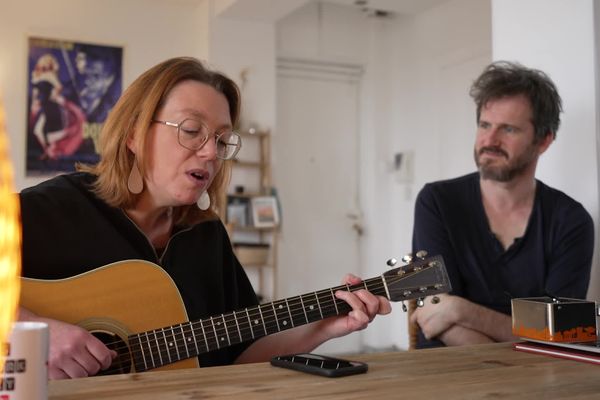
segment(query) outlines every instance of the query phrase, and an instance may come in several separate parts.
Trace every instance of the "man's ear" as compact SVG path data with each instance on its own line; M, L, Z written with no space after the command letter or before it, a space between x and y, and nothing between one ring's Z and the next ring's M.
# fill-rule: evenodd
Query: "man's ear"
M544 153L552 143L554 140L554 133L550 132L538 143L538 155L540 155Z

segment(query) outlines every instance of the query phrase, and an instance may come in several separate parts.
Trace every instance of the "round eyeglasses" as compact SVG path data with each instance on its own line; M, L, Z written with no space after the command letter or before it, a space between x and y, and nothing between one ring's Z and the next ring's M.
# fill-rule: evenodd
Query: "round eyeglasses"
M207 126L202 121L195 119L189 118L177 123L159 120L151 120L155 123L158 123L177 128L177 136L179 144L185 148L194 151L200 150L209 140L211 133ZM224 160L232 159L237 154L241 147L241 137L236 133L232 131L227 131L214 135L216 147L216 154L217 158Z

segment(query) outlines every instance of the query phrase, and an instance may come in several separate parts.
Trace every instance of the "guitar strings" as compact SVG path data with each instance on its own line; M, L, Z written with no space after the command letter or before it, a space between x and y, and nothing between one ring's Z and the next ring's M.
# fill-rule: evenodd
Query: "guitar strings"
M163 365L189 358L206 352L218 349L217 345L218 337L224 337L226 330L222 327L218 327L216 337L213 332L206 334L206 340L210 343L216 343L206 349L205 345L200 346L201 350L194 352L195 344L190 351L185 341L181 345L182 339L174 337L169 333L169 339L173 339L176 344L176 349L159 350L158 345L152 345L153 340L151 337L140 341L156 355L151 361L145 364L152 364L145 369L150 369L159 367ZM104 371L104 373L119 372L123 371L123 364L127 365L130 361L130 354L125 354L121 351L129 348L124 342L118 342L124 345L113 349L118 351L119 356L113 363L109 369ZM239 323L239 332L243 340L238 340L239 336L235 331L235 339L221 347L227 347L230 345L240 343L251 339L250 334L251 330L250 325L246 320L246 323ZM279 326L276 327L275 316L271 316L265 324L267 332L272 333L280 331ZM134 360L141 361L140 355L145 350L139 350L130 352ZM324 307L323 312L328 316L334 316ZM180 356L173 355L176 360L172 360L171 354L176 350ZM257 338L265 336L262 331L254 336ZM177 331L181 330L181 326L177 326L172 330ZM192 327L198 333L200 333L200 328ZM184 332L189 335L190 331L184 328ZM163 339L159 334L158 338L162 343ZM189 357L180 357L189 353ZM333 311L334 307L327 307ZM154 336L157 332L155 332L149 336ZM168 358L170 362L163 362ZM197 325L197 322L188 325ZM226 320L226 322L234 322L231 320ZM180 334L175 335L180 337Z
M193 326L201 324L204 320L193 322L189 322L166 328L159 329L132 336L137 336L141 346L146 345L152 353L154 350L153 341L158 341L162 342L165 337L160 337L161 331L165 336L165 331L170 330L168 336L178 345L173 349L160 350L160 346L156 343L157 356L158 360L151 359L153 365L152 368L159 366L166 364L162 358L162 354L172 362L171 351L175 350L178 353L175 361L179 361L208 351L215 350L223 346L218 345L218 337L223 338L226 334L229 340L225 347L251 339L251 336L258 337L264 336L260 331L255 334L254 331L261 326L253 328L247 319L250 310L246 309L218 317L211 317L212 321L213 329L207 328L208 334L201 334L205 339L206 343L199 346L206 348L206 351L199 350L194 353L193 348L191 354L186 342L181 343L181 339L176 338L181 335L183 340L185 334L192 333L195 337L196 333L200 334L200 328ZM327 301L319 299L319 295L327 294L327 299L334 290L350 289L352 291L362 289L365 285L361 284L351 286L343 285L338 287L317 292L310 294L287 299L288 304L295 304L291 301L296 301L300 307L289 307L289 313L300 315L297 310L302 310L302 314L306 314L306 310L301 306L300 297L313 296L317 299L317 304L321 305L321 313L328 317L338 314L336 311L342 307L343 312L347 311L351 308L342 300L335 298L335 302L340 303L336 309L331 306L334 302L333 300ZM278 324L278 320L284 320L275 310L269 310L270 306L274 306L275 303L282 303L286 300L278 300L280 301L253 307L252 313L257 313L259 308L265 308L265 312L273 313L271 315L263 316L260 318L267 321L263 324L263 329L268 332L265 334L274 333L283 330ZM127 364L130 359L130 354L123 354L123 350L129 350L129 346L124 341L120 340L112 343L108 343L107 346L118 344L121 346L114 346L111 348L119 353L118 357L112 364ZM234 338L233 343L226 327L228 323L236 323L237 332L235 328L231 334ZM145 350L141 349L137 351L131 351L131 356L134 359ZM109 373L115 370L122 371L122 365L118 367L105 370L104 373ZM369 281L364 281L368 289L366 290L375 291L377 287L369 287ZM214 324L215 320L221 320L225 323L217 327ZM238 320L233 314L247 314ZM378 287L382 287L381 278L374 278L379 280ZM205 344L209 341L215 344L211 346ZM141 334L145 334L146 340L141 339ZM287 326L283 329L294 327L293 323L292 326ZM243 337L237 340L238 334ZM186 355L190 357L181 357L181 354ZM279 310L281 312L288 313L288 311ZM308 320L301 325L311 322ZM198 348L195 342L194 347ZM319 317L315 321L323 318ZM185 329L189 326L191 329ZM149 336L154 336L154 339Z
M140 338L140 345L145 345L153 352L155 346L159 353L154 353L159 355L165 354L165 358L172 359L171 352L177 351L179 355L184 354L190 354L190 357L199 354L223 347L216 344L219 337L223 337L229 332L224 325L235 324L235 318L232 313L218 317L213 317L213 325L215 320L225 320L224 324L212 329L206 329L207 335L201 335L201 328L193 325L201 325L200 321L185 323L166 328L145 332L146 340ZM265 336L262 329L255 334L256 328L253 329L245 316L242 321L238 321L236 325L238 329L234 329L230 335L234 336L234 340L229 342L225 347L251 339L252 334L256 337L260 337ZM214 343L213 346L209 345L206 351L193 351L196 346L195 343L190 353L187 343L181 340L183 336L181 332L186 335L191 334L196 335L205 336L208 343ZM282 330L277 323L276 319L284 320L273 311L273 314L265 318L264 328L270 333L274 333ZM158 344L151 342L156 341L164 342L160 332L173 331L167 334L168 338L173 340L177 345L175 349L160 350ZM129 361L129 354L123 354L122 350L130 349L124 341L118 341L111 344L119 343L121 346L110 347L119 353L119 357L113 363L125 364L124 359ZM336 314L333 307L329 304L322 303L322 312L327 316L332 316ZM143 350L131 351L132 358L140 354ZM166 364L160 360L153 359L153 364L159 364L158 366ZM296 313L303 308L299 307L290 309L290 313ZM337 309L342 308L346 303L341 300L336 299L340 304ZM176 362L189 357L175 356ZM200 348L205 349L207 344L202 344ZM237 311L236 314L240 313L245 314L245 311ZM123 367L119 367L115 370L120 371ZM237 340L240 335L242 336L241 340ZM105 374L111 370L104 370ZM311 321L308 321L301 324L303 325ZM155 339L147 336L155 336ZM269 306L270 304L260 306Z
M158 367L192 357L210 351L267 335L347 312L352 308L344 301L331 296L336 290L348 290L352 292L363 289L382 292L385 287L382 277L365 280L359 284L350 286L344 285L308 294L293 297L255 306L250 309L240 310L218 316L209 317L212 321L212 327L202 328L207 319L170 326L136 334L129 336L128 340L136 335L140 345L140 350L130 350L131 345L122 340L116 341L106 344L119 354L104 374L123 371L123 365L134 364L138 361L142 361L140 356L148 352L141 347L145 345L150 351L150 360L143 359L146 370ZM315 305L320 306L319 315L323 314L323 318L317 318L313 321L308 321L308 313L316 314L316 310L305 310L302 299L308 296L310 298L314 296L317 301ZM250 310L258 317L263 307L268 316L260 315L260 320L264 322L253 327L248 319ZM190 334L204 338L205 344L196 339L191 350L185 340L185 335ZM175 348L161 350L159 342L167 343L167 337L176 344ZM390 286L399 281L406 278L406 276L387 277L386 283ZM271 308L284 303L288 304L285 308L277 310ZM289 320L292 326L286 325L282 328L279 321ZM218 337L223 341L226 336L228 340L224 346L219 345ZM226 329L229 323L234 324L237 329ZM296 325L298 317L307 322ZM177 353L174 361L170 354L173 350ZM325 299L321 299L318 295L325 295ZM286 318L281 318L281 314L287 314ZM146 335L146 339L142 339L142 335ZM213 325L217 320L218 326ZM150 367L148 361L153 362ZM254 333L258 327L259 332ZM152 347L156 347L157 353ZM153 354L157 354L156 360ZM176 338L181 335L181 339Z
M209 334L203 335L206 340L214 341L215 345L211 346L209 345L206 351L189 352L189 349L185 341L180 346L180 340L175 337L181 335L177 333L173 334L169 333L170 338L172 338L177 345L175 349L178 353L177 359L173 362L168 347L166 350L160 351L158 343L156 346L159 351L158 355L161 360L151 360L153 364L150 368L146 365L147 369L156 368L166 364L195 356L204 352L215 350L221 347L217 345L217 337L225 338L223 337L229 333L225 325L217 327L213 326L213 330L217 331L216 335L208 329ZM147 339L142 341L139 333L137 336L140 340L140 344L146 344L152 352L152 342L160 339L156 334L161 332L165 335L165 330L170 329L172 332L180 330L183 332L182 338L187 333L195 334L193 331L200 333L199 328L193 326L205 321L188 322L170 327L145 332ZM267 309L277 303L282 303L288 300L288 306L290 301L297 298L316 295L323 294L332 290L341 290L349 288L353 291L364 288L364 284L358 284L350 287L343 285L339 287L325 290L311 294L304 295L265 304L256 307L255 313L259 307ZM320 301L322 311L328 317L338 314L330 304L339 303L338 308L344 308L343 313L350 310L349 306L345 301L334 298L330 301ZM281 319L275 310L263 325L267 331L267 334L274 333L294 326L286 326L282 330L277 321ZM236 324L239 335L246 336L246 339L242 338L239 342L236 338L232 343L229 336L228 344L224 347L251 339L248 335L254 331L251 325L247 322L238 322ZM220 319L225 321L225 324L232 323L237 320L234 315L243 314L251 310L239 310L239 311L218 317L212 317L213 322ZM374 291L375 289L383 287L383 282L377 277L378 281L375 287L369 287L369 281L365 281L368 291ZM119 362L121 364L124 357L129 363L130 359L129 354L124 354L120 353ZM289 312L295 314L299 308L304 313L307 311L302 307L296 308L290 307ZM392 277L392 279L388 279L388 284L392 284L396 281L404 279L400 277ZM138 351L133 351L131 355L134 358L145 351L142 349ZM165 363L162 359L161 353L166 354L165 358L169 357L169 362ZM125 346L121 346L118 350L128 349L128 345L121 341ZM183 328L188 326L192 328L188 333ZM254 336L257 338L264 336L261 332ZM147 337L151 334L154 335L154 340ZM190 357L181 357L181 354L188 354ZM303 325L312 321L310 321L300 323ZM156 361L161 361L158 366ZM121 371L122 367L115 370ZM235 328L232 336L235 336ZM318 317L315 321L322 319ZM286 313L283 309L281 312ZM207 347L202 345L199 347Z
M160 329L155 330L146 332L146 336L148 336L148 333L152 333L155 337L154 341L157 341L156 333L162 331L164 333L165 329L178 330L182 330L183 334L182 339L185 334L184 326L190 326L191 328L190 332L198 329L192 325L200 323L203 321L198 321L193 323L186 323L172 326L172 327ZM192 350L192 354L189 353L189 349L185 341L180 347L179 343L179 339L177 339L175 333L172 337L170 333L169 336L177 343L176 352L182 349L180 353L187 353L190 357L182 357L179 355L177 361L194 356L200 354L205 351L200 352L199 349L195 354ZM275 330L271 333L274 333L283 330L278 325L275 329L275 324L273 324L273 320L277 325L277 320L281 318L277 314L277 312L273 312L272 316L267 319L267 323L263 324L266 326L267 334L269 334L268 330ZM205 340L209 340L213 341L217 344L217 336L223 337L223 333L227 334L228 332L225 326L219 328L213 327L214 330L219 331L216 336L211 333L207 335ZM248 331L252 332L253 330L250 324L243 322L241 324L237 321L236 325L238 329L238 333L241 335L243 330L244 331L243 335L248 335ZM334 303L334 301L329 302L320 302L323 303L322 310L328 317L338 314L337 311L333 313L333 309L328 303ZM220 316L225 322L225 324L229 323L233 323L236 319L233 312L230 314ZM346 308L342 311L345 312L351 308L343 301L335 298L335 302L339 304L341 308ZM166 353L170 360L170 362L174 362L171 359L169 350L164 351L160 351L157 344L158 355L162 360L161 353ZM149 348L152 352L152 338L148 338L145 342L140 340L140 342L148 345ZM234 339L233 343L228 339L229 345L234 344L245 341L251 339L248 336L247 339L241 338L240 341ZM262 307L267 307L272 306L277 303L282 303L286 300L278 300L280 301L267 304L259 305ZM156 362L158 360L152 360L154 365L150 368L146 368L149 369L159 367L166 364L163 360L157 367ZM362 289L363 285L361 284L350 287L351 291L355 290ZM214 347L208 346L207 351L215 350L221 346ZM297 296L298 298L302 297L311 296L318 293L314 293L309 295ZM396 279L392 279L387 283L393 283L393 281L400 280L400 278ZM367 281L367 289L372 291L376 288L370 288ZM237 316L238 313L243 313L248 310L234 312ZM128 362L130 358L128 354L124 354ZM213 323L215 319L219 319L219 317L212 317ZM347 286L342 286L338 288L341 289L347 288ZM292 308L290 308L290 312L297 312ZM265 335L260 334L254 336L261 337ZM321 291L320 293L322 294L327 291ZM143 350L136 352L138 353L143 352ZM289 305L289 300L295 298L287 299ZM132 354L134 358L137 354ZM286 327L283 329L292 328L290 327ZM315 320L319 320L322 318L318 318ZM123 346L121 347L127 348L127 346ZM232 317L228 320L227 317ZM122 367L117 370L122 370ZM218 335L220 331L221 335ZM120 357L121 360L124 357ZM304 313L304 309L300 308L302 309ZM196 347L196 344L193 346ZM304 323L300 323L303 325ZM227 347L228 345L224 346Z

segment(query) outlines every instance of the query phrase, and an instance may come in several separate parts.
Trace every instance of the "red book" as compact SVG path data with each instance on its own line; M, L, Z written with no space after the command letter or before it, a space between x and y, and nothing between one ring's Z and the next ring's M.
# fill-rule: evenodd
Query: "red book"
M600 365L600 354L596 352L575 349L568 347L561 347L551 344L547 344L528 342L520 342L512 344L515 350L550 356L559 358L563 358L572 360L579 361Z

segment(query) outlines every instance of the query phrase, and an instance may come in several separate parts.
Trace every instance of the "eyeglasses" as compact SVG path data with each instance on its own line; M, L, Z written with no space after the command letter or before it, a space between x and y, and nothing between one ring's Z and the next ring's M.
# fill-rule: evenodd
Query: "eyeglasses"
M177 128L177 136L179 144L185 148L194 151L198 151L206 144L210 137L211 133L207 126L201 121L196 119L188 118L179 123L159 120L151 120L155 123L158 123ZM241 147L241 137L236 133L232 131L227 131L214 135L216 145L216 154L217 158L224 160L232 159L237 154Z

